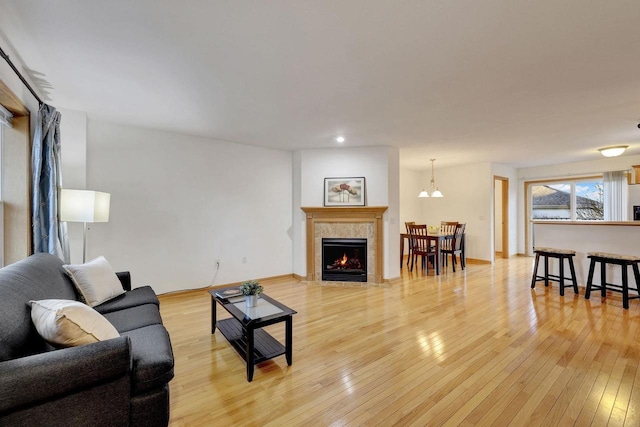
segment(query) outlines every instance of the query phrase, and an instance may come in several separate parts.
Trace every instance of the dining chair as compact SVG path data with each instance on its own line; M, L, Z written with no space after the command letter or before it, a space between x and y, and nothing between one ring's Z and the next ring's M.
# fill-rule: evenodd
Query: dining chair
M456 228L458 224L458 222L448 221L441 221L440 233L444 235L451 235L455 234Z
M456 262L456 255L459 256L461 266L464 271L466 264L464 251L465 231L467 225L463 223L457 225L453 236L449 239L447 239L448 244L440 251L443 255L443 261L448 267L448 257L451 256L453 272L455 272Z
M408 257L406 263L407 267L408 265L412 255L412 245L410 237L409 240L409 246ZM411 221L409 222L405 222L406 232L406 233L410 235L409 226L410 225L415 225L415 221Z
M454 236L458 222L450 221L442 221L440 228L440 234L446 236ZM451 239L444 239L441 244L442 250L451 250ZM447 257L443 257L442 261L444 266Z
M427 225L419 225L411 224L407 226L409 230L412 254L410 270L412 272L415 261L418 256L422 256L422 265L423 269L427 269L427 262L429 257L433 258L432 262L435 267L436 263L436 253L433 247L430 246L427 236Z

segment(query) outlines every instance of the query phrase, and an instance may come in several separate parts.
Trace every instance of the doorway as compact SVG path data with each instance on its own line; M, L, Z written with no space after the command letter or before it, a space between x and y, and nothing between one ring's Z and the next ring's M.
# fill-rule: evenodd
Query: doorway
M494 260L496 257L505 258L509 258L509 226L508 221L509 217L508 206L509 182L508 178L499 176L494 176L494 254Z

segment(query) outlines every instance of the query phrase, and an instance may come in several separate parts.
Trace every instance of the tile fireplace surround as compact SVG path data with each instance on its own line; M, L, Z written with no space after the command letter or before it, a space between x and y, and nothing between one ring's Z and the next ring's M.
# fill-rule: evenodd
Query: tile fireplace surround
M301 207L306 215L306 281L318 283L339 283L337 282L321 282L322 257L321 248L322 238L367 238L367 282L348 283L355 286L380 286L383 282L383 214L388 207Z

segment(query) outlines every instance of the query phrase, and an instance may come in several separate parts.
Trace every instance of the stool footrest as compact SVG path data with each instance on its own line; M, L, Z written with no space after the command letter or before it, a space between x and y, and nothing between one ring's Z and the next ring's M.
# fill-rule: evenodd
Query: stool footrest
M544 248L536 248L535 253L535 261L533 274L530 288L534 289L537 281L544 281L546 288L551 280L560 283L560 296L564 296L564 289L567 287L573 287L574 293L579 294L576 278L575 270L573 262L573 258L575 255L575 251L566 249ZM549 258L553 258L558 259L559 265L559 274L553 274L549 272ZM544 258L544 275L539 275L538 272L539 261L540 257ZM571 276L565 274L564 263L565 258L567 260ZM565 280L569 282L565 284Z
M636 299L640 298L640 291L638 289L640 286L640 272L638 266L640 258L631 256L597 252L593 253L589 253L590 265L585 295L585 299L589 299L592 289L600 289L601 297L605 299L607 289L617 292L621 292L623 296L623 309L629 309L629 299ZM620 265L622 272L622 284L616 284L608 283L606 279L606 264ZM596 263L600 263L600 284L593 284ZM629 265L633 270L633 277L635 278L636 288L629 287L628 270ZM634 291L639 294L636 296L629 296L629 290Z
M560 283L561 281L561 277L557 275L553 274L549 274L547 275L548 279L547 280L556 282ZM537 275L535 277L535 281L543 281L545 280L545 276L541 276ZM572 278L564 276L564 280L569 280Z
M621 285L609 283L605 283L605 290L609 290L617 292L624 292L624 287ZM604 287L600 284L593 284L592 282L591 286L591 290L600 290ZM640 291L636 288L628 287L627 290L629 291L633 291L638 292ZM636 296L630 296L627 298L631 299L640 298L640 294Z

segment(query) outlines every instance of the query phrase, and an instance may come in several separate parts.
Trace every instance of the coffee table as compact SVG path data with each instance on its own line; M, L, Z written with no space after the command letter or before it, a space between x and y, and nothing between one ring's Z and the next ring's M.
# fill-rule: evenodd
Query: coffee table
M246 362L247 381L252 382L255 365L269 359L285 354L288 366L292 365L292 316L298 312L293 310L265 294L259 294L257 307L247 309L244 296L225 298L220 297L226 289L216 289L208 291L212 299L212 335L217 327L229 342ZM284 321L285 323L286 337L284 346L261 328ZM231 314L231 318L222 319L218 321L216 308L218 304Z

